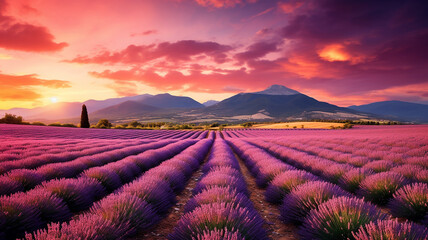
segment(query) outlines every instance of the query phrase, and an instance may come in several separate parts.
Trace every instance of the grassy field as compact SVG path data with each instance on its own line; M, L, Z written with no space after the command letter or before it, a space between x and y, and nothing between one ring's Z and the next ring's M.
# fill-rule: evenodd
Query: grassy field
M287 129L300 128L304 127L302 128L317 129L329 129L332 127L330 126L339 127L343 127L344 123L319 122L290 122L288 123L270 123L256 124L251 127L251 128L260 129ZM234 126L230 126L224 127L227 129L235 129L244 128L243 126L239 125L232 125Z

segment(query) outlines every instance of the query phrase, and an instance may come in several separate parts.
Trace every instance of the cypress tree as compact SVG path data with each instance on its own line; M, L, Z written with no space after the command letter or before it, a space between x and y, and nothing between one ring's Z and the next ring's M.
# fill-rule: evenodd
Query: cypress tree
M84 103L82 106L81 118L80 125L81 128L89 128L90 126L87 110L86 106L85 105Z

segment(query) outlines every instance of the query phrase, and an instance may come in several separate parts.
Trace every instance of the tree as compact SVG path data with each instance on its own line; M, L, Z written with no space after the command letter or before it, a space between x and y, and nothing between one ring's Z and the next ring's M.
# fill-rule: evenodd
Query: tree
M4 117L0 119L0 123L13 124L21 124L23 123L23 119L22 116L18 116L11 114L6 113Z
M95 127L98 128L111 128L112 126L112 124L106 119L100 119L98 123L97 123Z
M87 110L86 106L85 105L84 103L82 106L81 118L80 125L81 128L89 128L90 126Z

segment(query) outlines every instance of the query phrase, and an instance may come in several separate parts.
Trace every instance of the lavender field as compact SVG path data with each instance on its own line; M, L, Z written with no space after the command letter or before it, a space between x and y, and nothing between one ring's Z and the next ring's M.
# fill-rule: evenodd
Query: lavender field
M157 239L188 240L253 239L428 239L428 125L401 126L358 126L345 130L281 130L277 129L209 131L88 129L0 124L0 239Z

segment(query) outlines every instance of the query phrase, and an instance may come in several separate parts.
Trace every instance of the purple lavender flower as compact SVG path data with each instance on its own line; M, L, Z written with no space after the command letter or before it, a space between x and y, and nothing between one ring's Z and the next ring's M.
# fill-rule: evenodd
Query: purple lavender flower
M25 193L21 193L12 196L16 199L25 201L29 205L33 206L40 211L40 216L44 223L55 222L60 222L68 220L72 217L71 213L65 202L54 194L47 190L42 188L37 188L32 190Z
M306 240L319 239L323 240L342 239L353 239L352 233L357 230L362 226L373 221L380 220L387 218L386 214L381 213L381 210L371 204L365 202L361 199L345 197L338 197L330 200L319 205L317 209L312 210L305 219L300 229L299 233L302 239Z
M146 172L146 175L154 176L158 176L158 177L163 179L170 183L171 188L177 193L183 190L185 185L186 179L183 173L182 173L175 168L170 166L165 166L161 165Z
M137 176L141 173L141 169L134 162L121 160L122 161L115 162L108 165L108 168L114 171L120 178L123 183L126 183L131 181Z
M308 172L300 170L292 170L290 171L286 171L276 176L271 182L265 192L265 199L269 202L277 204L281 203L285 195L289 193L293 189L298 186L309 181L315 181L319 178Z
M143 176L143 177L133 182L126 186L124 186L121 192L134 195L138 197L146 202L151 205L156 212L160 214L165 214L168 210L175 202L175 196L168 182L158 177L154 176Z
M310 181L298 186L287 195L285 196L282 204L280 208L281 214L281 219L287 223L291 223L300 224L304 219L311 209L315 209L322 203L334 197L345 196L349 196L351 195L340 188L336 185L327 182L317 181Z
M37 209L26 202L20 199L16 199L13 197L0 197L0 222L3 221L3 225L1 231L5 231L4 232L6 239L14 239L19 237L23 237L25 231L34 231L42 226L42 220L40 217L40 213ZM0 227L2 224L0 223Z
M77 179L58 179L49 181L42 184L42 188L43 188L53 193L65 201L70 209L70 210L75 212L87 209L92 205L93 201L105 195L105 190L103 186L99 182L94 179L86 178L81 178Z
M33 170L25 169L18 169L10 171L7 175L7 177L21 183L25 190L28 190L33 188L45 180L44 176L40 174Z
M416 173L416 180L420 182L427 183L428 183L428 170L423 170Z
M397 217L406 218L411 220L418 221L422 220L428 212L428 184L420 183L416 183L404 186L396 191L393 198L389 203L388 206L391 210L392 214Z
M354 167L348 164L335 164L328 166L323 172L323 176L325 176L329 181L333 183L337 183L342 176L349 171L355 169Z
M203 190L213 186L222 186L226 187L229 186L236 189L236 191L244 193L246 195L248 195L248 190L247 190L245 181L240 177L237 177L226 174L216 173L218 174L214 174L208 175L201 179L197 184L193 190L193 194L196 194L202 192Z
M253 208L252 202L245 194L237 192L236 189L229 187L225 187L213 186L206 189L189 200L185 206L184 209L185 212L189 212L200 206L205 204L216 203L231 203L231 206L249 208Z
M393 240L415 240L428 239L428 229L420 225L408 222L400 222L399 223L397 219L393 220L380 220L366 224L365 226L359 228L358 232L353 232L353 238L360 240L380 240L384 239Z
M105 167L94 167L96 168L91 168L82 173L82 176L95 179L99 181L105 187L108 192L111 192L120 187L122 184L120 177L113 171Z
M368 176L374 174L374 171L370 169L361 168L357 168L352 170L351 170L343 175L339 180L339 185L345 189L346 190L353 193L354 192L358 189L361 182L362 181Z
M216 230L206 231L202 232L204 233L198 235L191 240L246 240L238 233L240 232L230 232L226 230L224 230L226 231L214 229Z
M152 207L148 203L133 195L124 193L116 194L110 195L106 198L95 204L91 211L92 214L101 216L105 219L110 220L117 229L124 233L124 235L129 236L133 235L139 230L146 229L155 224L159 219Z
M210 204L206 204L199 207L181 217L172 234L167 237L172 240L180 240L197 239L198 236L202 235L208 231L225 231L240 234L244 239L255 240L260 240L267 239L266 234L262 227L263 221L256 211L241 207L237 207L227 203L214 203Z
M24 191L24 188L21 183L9 178L10 177L2 176L0 178L0 196L2 195L6 195L21 191Z
M260 171L258 175L257 174L256 182L259 187L264 188L278 175L284 172L285 171L294 170L295 168L283 163L279 162L278 163L270 164L267 163L262 165L259 170Z
M402 175L394 172L381 172L383 173L378 173L367 177L361 182L360 187L358 194L364 197L368 200L374 203L383 205L387 203L390 198L392 197L396 190L408 183L408 180L403 177Z
M370 169L376 172L377 173L381 172L385 172L389 170L396 165L391 161L385 160L379 160L377 161L373 161L366 164L363 167L367 169Z
M426 169L418 165L406 164L405 164L393 168L389 171L394 172L401 174L405 177L409 179L415 179L416 177L415 173L418 173L425 170Z
M32 234L26 234L26 240L42 240L65 239L80 239L103 240L117 240L124 239L124 233L126 232L120 231L123 229L117 229L117 226L111 221L105 218L101 215L88 214L84 214L73 220L68 223L58 224L60 223L53 223L49 224L46 230L42 229L37 231ZM122 226L126 226L126 222L125 224Z

